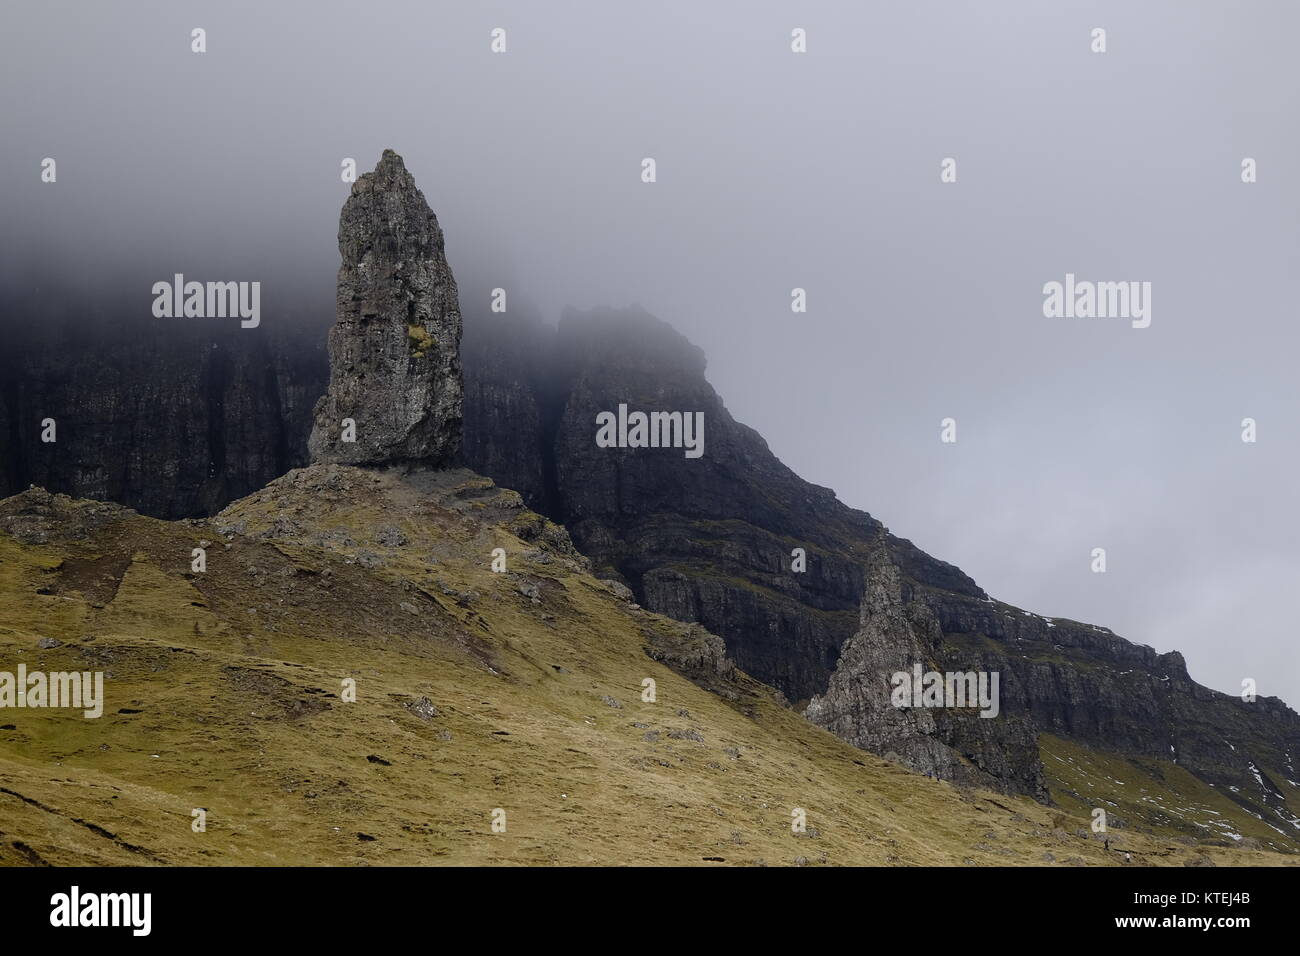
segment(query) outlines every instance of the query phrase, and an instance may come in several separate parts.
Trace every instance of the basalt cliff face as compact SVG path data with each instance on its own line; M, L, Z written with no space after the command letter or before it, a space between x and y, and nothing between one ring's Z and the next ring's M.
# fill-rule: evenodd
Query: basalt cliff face
M985 605L986 594L957 568L927 556L865 513L846 507L829 490L806 483L776 459L758 433L734 421L704 376L705 356L666 324L634 309L564 316L550 350L533 350L550 369L521 376L515 366L480 365L467 374L510 394L513 406L531 398L539 406L547 476L531 502L562 523L601 573L625 582L645 606L721 635L738 667L779 689L811 718L859 747L890 756L929 774L1045 797L1047 793L1033 725L1022 710L990 720L946 711L900 712L889 703L889 677L917 662L936 667L952 659L937 620L947 604ZM704 412L704 454L689 459L680 448L600 448L594 440L597 414L619 408ZM468 461L508 486L528 486L528 474L515 478L504 461ZM474 425L496 431L491 409L479 409ZM472 430L467 430L467 449L482 447ZM982 662L965 653L960 659L976 670ZM796 571L798 548L807 562Z
M174 518L211 514L289 470L306 464L313 406L325 388L327 369L323 347L268 329L221 331L209 325L146 325L121 316L119 321L17 322L11 305L3 317L4 341L0 348L0 497L37 485L93 499L118 502L155 517ZM45 420L54 420L54 441L42 441Z

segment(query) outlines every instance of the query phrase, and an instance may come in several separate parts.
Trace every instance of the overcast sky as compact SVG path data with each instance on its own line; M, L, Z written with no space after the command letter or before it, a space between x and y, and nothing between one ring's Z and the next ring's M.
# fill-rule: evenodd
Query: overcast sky
M171 276L262 280L264 326L295 314L332 315L343 157L369 170L385 146L399 150L441 220L467 311L498 284L555 318L563 308L638 303L673 324L707 351L710 377L736 418L757 428L789 466L970 574L992 594L1036 612L1104 625L1137 642L1184 652L1194 678L1234 694L1248 676L1266 693L1300 703L1294 595L1300 582L1296 302L1300 302L1300 72L1294 52L1300 9L1296 2L786 2L383 2L59 3L10 0L0 13L0 279L21 286L36 265L94 290ZM1042 286L1070 272L1082 279L1152 282L1151 327L1135 330L1127 320L1044 318ZM791 313L791 288L807 289L808 313ZM42 158L57 159L57 184L40 183ZM1258 160L1258 183L1241 183L1242 158ZM943 158L957 159L957 183L939 182ZM807 29L807 54L790 52L793 28ZM939 442L944 417L957 420L957 443ZM193 27L207 30L207 53L190 52ZM1258 420L1258 442L1241 442L1241 420ZM1107 549L1107 574L1090 571L1094 547ZM656 159L658 182L641 183L642 158ZM489 51L494 27L506 29L506 54ZM1105 54L1091 52L1093 28L1107 30Z

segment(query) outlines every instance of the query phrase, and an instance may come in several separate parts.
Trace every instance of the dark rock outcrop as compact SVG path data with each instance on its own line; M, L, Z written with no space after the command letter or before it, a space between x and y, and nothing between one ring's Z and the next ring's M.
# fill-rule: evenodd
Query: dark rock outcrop
M305 465L313 405L324 389L327 373L323 348L268 328L220 330L208 324L162 326L121 318L114 323L30 322L18 333L11 315L0 351L0 496L16 493L34 484L80 497L119 502L145 514L169 519L216 513L230 501L251 493L287 470ZM56 442L41 441L41 422L48 418L56 422Z
M465 323L461 350L465 392L462 461L471 463L482 474L511 476L506 486L519 492L530 509L545 510L551 501L548 473L548 423L543 418L551 351L554 347L553 335L537 316L512 311L507 313L481 313Z
M824 693L811 700L804 715L857 747L886 756L935 777L1021 792L1044 800L1048 794L1038 753L1036 729L1025 711L1001 713L999 671L998 710L987 717L977 717L977 709L898 707L891 701L893 674L911 674L918 663L923 671L990 674L983 659L957 659L944 644L944 635L934 611L924 601L904 600L904 578L883 548L870 556L858 631L842 646L840 659Z
M317 404L309 446L312 460L350 464L374 464L414 461L436 466L450 463L460 448L463 409L463 395L459 348L462 328L456 285L444 253L444 238L436 218L397 153L386 149L375 170L357 179L340 215L338 242L343 262L338 272L336 322L328 336L330 379L328 390Z

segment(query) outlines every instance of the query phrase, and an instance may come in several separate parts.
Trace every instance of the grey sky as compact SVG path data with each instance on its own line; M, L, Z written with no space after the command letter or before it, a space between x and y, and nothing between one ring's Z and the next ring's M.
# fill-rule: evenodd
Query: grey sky
M639 303L691 337L709 355L710 377L737 418L757 428L789 465L970 574L992 594L1037 612L1100 623L1137 642L1185 652L1193 677L1230 693L1252 676L1264 692L1300 702L1300 671L1290 599L1300 576L1300 513L1292 486L1300 459L1293 303L1300 301L1299 72L1293 51L1300 10L1294 2L663 3L24 3L6 3L0 33L1 279L20 285L34 264L96 289L148 284L177 272L263 281L263 324L332 310L342 158L369 170L385 146L400 151L441 220L467 312L497 284L554 318L563 306ZM1148 280L1154 285L1152 327L1138 331L1119 319L1044 319L1041 287L1070 273L1092 280ZM42 157L58 160L58 184L38 182ZM939 161L957 158L958 183L939 184ZM790 289L807 288L809 313L791 314ZM1091 548L1107 548L1108 574L1090 573ZM939 421L957 419L958 444L940 444ZM491 28L507 29L508 53L489 53ZM808 54L788 51L794 26L808 30ZM1257 158L1259 183L1240 183L1240 161ZM208 53L190 53L190 29L207 29ZM1259 420L1258 444L1240 442L1244 416ZM1091 28L1107 29L1108 52L1089 52ZM640 160L657 159L658 183L640 183Z

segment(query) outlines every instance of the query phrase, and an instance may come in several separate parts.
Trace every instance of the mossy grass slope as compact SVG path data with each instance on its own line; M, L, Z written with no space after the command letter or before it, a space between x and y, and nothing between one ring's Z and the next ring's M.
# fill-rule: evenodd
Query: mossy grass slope
M851 747L804 720L770 689L728 666L716 637L629 604L622 588L595 578L562 529L525 509L518 495L467 471L420 472L315 466L290 473L208 521L158 522L122 508L31 491L0 502L0 669L103 671L106 702L99 720L68 710L0 709L0 864L275 864L1122 865L1090 832L1085 777L1107 768L1053 741L1045 750L1084 769L1058 775L1059 809L929 779ZM1139 863L1291 863L1265 846L1194 845L1133 826L1121 841ZM792 833L794 810L806 811L807 833ZM191 570L197 547L206 550L206 571ZM491 570L496 548L505 551L506 571ZM193 830L194 810L206 812L206 832ZM495 810L505 811L505 832L492 831ZM655 701L641 699L647 677L655 683Z

